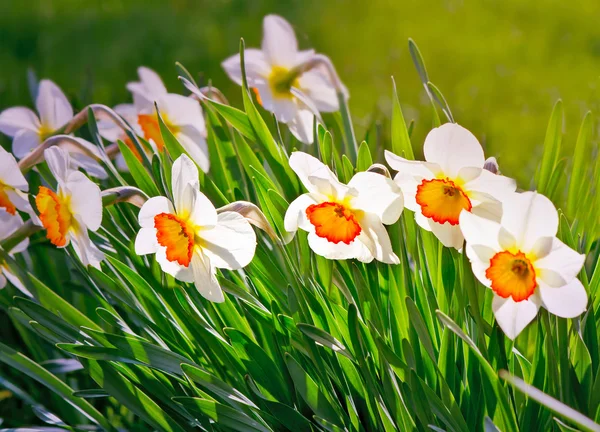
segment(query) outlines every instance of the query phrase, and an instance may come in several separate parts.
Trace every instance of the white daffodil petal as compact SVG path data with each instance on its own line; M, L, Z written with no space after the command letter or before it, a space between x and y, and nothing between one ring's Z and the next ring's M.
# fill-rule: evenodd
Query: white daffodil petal
M201 192L196 187L193 191L193 205L190 210L189 219L197 226L211 228L218 224L218 217L217 212L211 201ZM192 188L192 186L188 184L188 188Z
M194 282L194 277L191 264L187 267L183 266L179 264L175 261L169 261L166 255L166 248L161 246L156 252L156 260L160 266L162 271L172 276L178 280L189 283Z
M206 138L206 134L193 126L182 126L176 136L176 137L182 146L192 159L200 168L204 172L208 172L210 167L210 163Z
M307 144L312 144L314 141L313 131L314 127L314 114L311 110L304 108L296 110L296 114L287 124L290 131L300 142Z
M267 78L270 72L270 67L263 52L258 49L246 48L244 52L246 75L249 85L252 86L253 80L257 78ZM242 85L242 75L240 63L240 58L239 54L235 54L222 62L222 66L229 78L239 85Z
M17 159L21 159L29 153L41 143L41 139L38 132L27 129L23 129L16 133L13 139L12 146L13 154Z
M308 243L312 250L317 254L329 259L334 259L338 260L355 258L363 262L371 262L374 258L371 252L365 243L370 243L368 237L364 242L359 240L361 236L367 236L363 233L349 244L347 244L342 242L336 243L331 242L325 238L318 236L314 231L308 233Z
M540 237L534 244L530 252L530 253L534 258L535 256L535 260L539 260L545 257L552 251L555 240L558 240L554 237Z
M168 92L161 78L156 72L151 69L147 67L141 66L137 70L140 81L144 86L147 91L152 94L158 95L163 94Z
M164 120L176 126L193 126L205 133L206 129L205 123L201 107L198 101L189 97L176 94L164 94L157 101L157 105Z
M73 118L73 110L68 100L60 88L53 82L45 79L40 81L38 88L38 93L36 101L36 107L40 115L41 123L50 129L55 130L63 126Z
M469 191L473 191L486 193L498 200L502 201L506 197L512 195L516 189L516 182L514 179L504 176L492 173L486 170L481 169L478 176L468 181L464 184L464 188ZM459 177L463 177L470 169L472 173L473 168L463 168L459 173Z
M361 221L361 227L364 233L372 241L367 244L366 245L375 259L387 264L399 264L400 260L393 250L388 232L378 217L372 214L365 214ZM364 236L360 235L357 240L362 240Z
M488 219L478 216L466 211L462 211L459 217L459 225L463 235L469 245L483 245L497 252L501 250L501 249L498 239L501 226L497 223Z
M48 148L44 152L44 157L52 174L59 183L65 183L70 171L69 167L70 163L69 156L68 152L56 146Z
M304 152L293 152L289 159L290 166L300 179L302 183L309 192L319 193L318 187L314 179L321 179L328 183L340 184L334 173L324 164L316 158Z
M398 172L399 175L411 176L420 181L423 179L428 180L435 178L437 174L441 173L441 167L437 164L429 162L425 162L408 160L396 155L386 149L385 154L385 159L391 168Z
M462 249L464 241L464 238L461 231L459 225L452 225L448 223L441 224L432 220L433 219L428 219L429 227L430 225L431 230L444 246L456 248L458 250Z
M135 253L138 255L144 255L154 253L156 253L160 246L157 240L157 233L155 228L141 228L138 233L135 240Z
M0 290L2 287L2 278L3 276L14 286L22 293L29 297L34 297L27 289L19 278L6 268L0 270Z
M486 276L486 271L489 267L490 264L489 259L485 259L486 257L494 254L493 250L484 246L479 245L471 246L468 242L464 248L470 261L473 273L482 284L487 287L491 287L491 281Z
M515 237L518 248L525 252L529 252L540 237L555 237L558 229L559 220L557 210L549 199L542 195L535 192L514 193L503 201L503 214L501 223L503 227Z
M502 203L496 200L491 200L474 204L475 199L474 198L475 193L470 194L472 200L473 206L470 213L500 224L503 210Z
M505 298L494 295L492 307L497 322L508 338L514 340L527 325L536 317L539 307L539 305L533 300L533 296L528 300L516 302L511 297Z
M186 155L182 154L173 164L172 169L171 183L173 195L174 205L178 212L181 212L184 208L184 206L190 210L191 203L187 202L184 202L186 191L188 184L191 184L194 189L198 189L199 181L199 173L195 163Z
M249 264L254 256L256 247L256 235L249 222L242 216L235 212L223 212L218 215L218 221L215 227L211 229L203 230L199 234L202 240L202 246L204 254L209 258L211 263L214 267L235 270L242 268Z
M78 226L71 237L71 242L75 252L77 254L84 266L90 265L100 270L100 262L104 259L104 255L91 240L89 237L88 232L82 220L76 217Z
M214 269L209 258L201 252L196 251L193 256L192 261L190 266L193 272L194 282L196 288L202 296L211 301L220 303L224 301L223 293L215 275Z
M175 213L172 203L165 197L161 196L151 197L148 201L146 201L140 210L138 216L139 225L143 228L154 228L155 224L154 220L155 216L162 213L171 214Z
M306 72L299 77L299 86L313 102L318 110L321 112L334 112L339 110L339 103L337 93L335 88L327 76L322 71L315 69Z
M17 209L27 213L31 213L33 209L28 199L28 195L25 193L17 189L5 189L5 192L8 198Z
M29 238L26 238L26 239L22 241L14 247L13 247L11 251L9 252L12 254L10 255L24 252L28 247L30 242L29 243Z
M7 212L4 208L0 208L0 240L4 240L12 234L19 228L23 225L23 221L20 215L18 214L13 215Z
M453 123L447 123L430 131L425 140L424 147L424 154L426 161L439 164L443 171L448 177L453 178L457 177L461 168L466 167L472 167L483 168L485 161L484 153L482 148L476 137L469 131L460 125Z
M102 180L108 178L107 172L99 162L93 158L85 154L74 152L70 154L71 158L71 165L75 168L80 168L84 170L89 176L97 178Z
M361 210L376 215L383 223L387 225L395 223L399 218L403 209L403 197L402 192L398 185L388 178L376 173L368 172L359 172L349 181L348 186L358 191L358 196L353 199L351 203L352 208Z
M296 58L298 50L297 42L294 31L289 23L281 17L276 15L267 15L263 21L263 32L262 49L269 62L273 65L285 67L292 67L296 65Z
M432 231L429 221L430 219L426 218L420 211L414 213L414 217L417 224L423 229L427 231Z
M28 191L28 185L27 181L20 170L17 162L14 156L3 148L0 146L0 183L25 192Z
M40 129L40 122L36 114L31 109L24 107L14 107L3 110L0 114L0 132L1 132L10 137L14 137L18 132L24 129L36 132Z
M587 309L588 297L586 290L578 279L574 279L567 284L558 288L550 287L546 286L543 282L539 281L539 293L544 307L551 313L563 318L573 318L579 316Z
M100 227L102 219L102 212L103 208L100 187L90 180L82 173L78 171L71 171L66 180L66 187L70 193L70 203L73 214L80 216L82 221L89 230L95 231Z
M319 204L310 194L303 194L294 200L289 206L285 214L284 223L285 230L290 233L294 233L299 228L306 230L310 230L310 223L308 220L306 213L306 209L311 205Z
M553 237L551 248L547 254L541 258L537 259L534 263L535 268L539 270L548 270L557 273L563 280L563 284L569 282L574 279L581 270L585 260L585 256L572 249L557 238ZM539 277L544 280L544 271ZM548 281L548 285L554 285Z

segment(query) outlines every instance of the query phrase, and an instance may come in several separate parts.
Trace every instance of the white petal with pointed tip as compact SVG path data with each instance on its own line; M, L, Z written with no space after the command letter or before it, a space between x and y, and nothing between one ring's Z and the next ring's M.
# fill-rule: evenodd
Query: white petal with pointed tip
M403 209L403 198L401 189L390 179L382 175L370 172L360 172L355 174L348 184L348 186L357 190L359 195L351 200L351 208L357 209L374 214L379 218L382 223L387 225L395 223L399 218Z
M284 221L284 226L286 231L291 233L295 232L299 228L306 230L310 229L311 225L306 215L306 209L311 205L318 204L317 200L309 194L303 194L294 200L289 206L285 214Z
M538 302L535 298L535 295L526 300L519 302L515 302L512 297L504 298L494 295L492 307L497 322L508 338L514 340L529 323L536 317L539 307Z
M256 79L261 79L262 82L270 74L271 68L267 61L263 52L260 49L246 48L244 54L246 74L249 86L252 87ZM240 63L240 58L239 54L234 54L221 63L229 78L239 85L242 85L242 75Z
M71 232L70 240L75 252L82 262L84 266L90 265L100 270L100 262L104 259L104 255L91 240L83 222L79 216L75 215L76 222L78 225L76 230Z
M585 260L585 256L572 249L557 238L552 238L551 248L547 255L535 261L534 265L536 269L546 269L557 273L564 281L564 283L568 283L575 278L582 268ZM542 280L545 278L541 275Z
M311 192L319 193L317 182L315 182L315 179L321 179L325 182L330 183L339 183L338 179L332 171L324 164L316 158L304 152L295 152L290 156L289 163L291 168L296 173L307 190Z
M29 187L27 182L20 170L17 162L14 156L3 148L0 146L0 183L23 191L28 191Z
M155 228L150 228L146 227L139 230L135 240L135 251L137 255L145 255L149 254L156 253L160 246L157 240L157 233Z
M37 133L40 128L40 122L38 117L31 109L24 107L13 107L4 110L0 114L0 131L10 137L14 137L21 130L26 129Z
M501 225L516 238L516 246L521 250L526 253L532 250L537 240L541 237L555 237L558 229L558 212L550 200L544 196L535 192L514 193L503 201L503 213Z
M581 282L577 279L573 279L570 283L559 288L548 287L541 281L539 281L539 293L544 306L549 312L563 318L573 318L579 316L586 310L588 301L588 296L586 291Z
M140 210L138 216L139 225L143 228L154 228L155 225L154 220L155 216L162 213L172 214L175 212L172 203L165 197L161 196L151 197L148 201L146 201Z
M193 204L189 216L190 220L197 226L211 228L218 224L218 217L217 212L211 201L201 192L197 188L193 188ZM193 186L188 185L188 189Z
M12 146L13 154L17 159L21 159L29 153L41 143L40 136L37 131L33 131L28 129L23 129L16 133L13 139Z
M166 254L166 248L161 246L157 250L155 255L156 259L160 266L162 271L174 277L178 280L189 283L194 281L194 278L191 264L187 267L180 265L177 261L168 261Z
M296 111L296 114L287 124L290 131L300 142L307 144L312 144L314 141L313 131L314 121L314 113L310 110L306 108L301 108Z
M223 212L218 215L218 222L214 228L206 230L202 230L199 235L202 239L202 246L204 254L209 258L211 263L214 267L235 270L242 268L249 264L254 256L256 247L256 235L250 224L244 217L237 213L233 212Z
M498 239L499 233L501 227L498 223L465 211L462 211L459 217L459 225L465 239L471 245L483 245L499 253L501 249Z
M173 164L172 169L171 182L174 204L178 212L182 211L183 208L186 203L184 203L186 189L188 184L191 184L194 189L197 189L199 184L199 175L198 170L194 162L186 155L182 154Z
M425 140L424 147L424 155L427 162L432 162L438 164L446 175L451 178L457 177L461 168L466 167L472 167L483 168L485 160L483 149L475 136L469 131L460 125L452 123L447 123L430 131Z
M461 231L459 225L452 225L448 223L441 224L434 221L428 218L429 227L430 225L431 230L444 246L456 248L458 250L462 249L464 241L464 238Z
M392 248L389 236L384 226L378 217L372 214L366 214L361 220L362 233L358 238L369 250L372 256L377 260L387 264L399 264L400 260L394 252Z
M263 32L262 49L270 64L285 67L292 67L296 65L297 59L298 46L294 31L289 23L281 17L276 15L267 15L263 21Z
M49 80L44 79L40 81L36 103L37 110L40 115L40 119L42 124L53 131L63 126L73 118L73 110L68 100L60 88L56 84Z
M224 302L224 297L221 288L216 278L214 268L209 258L200 251L196 251L193 256L192 261L190 266L192 269L195 287L203 297L214 302Z
M317 109L322 112L334 112L339 110L339 103L336 89L326 75L321 70L313 69L306 72L299 77L299 86L314 103Z
M101 224L102 218L102 212L103 208L100 188L82 173L78 171L73 171L69 173L65 186L70 193L70 203L73 214L80 217L85 226L92 231L98 230Z
M57 181L61 184L66 182L70 171L70 158L68 152L56 146L48 148L44 152L44 157L47 163L50 170Z

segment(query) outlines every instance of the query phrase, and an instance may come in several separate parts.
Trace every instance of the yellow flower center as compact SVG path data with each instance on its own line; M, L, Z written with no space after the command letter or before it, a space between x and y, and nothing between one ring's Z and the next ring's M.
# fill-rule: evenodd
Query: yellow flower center
M449 178L441 179L423 180L417 188L416 202L421 206L422 213L425 217L430 218L441 224L448 222L452 225L457 225L459 222L459 217L462 210L470 211L472 207L470 199L460 186Z
M38 194L36 197L36 206L40 214L40 219L44 228L47 230L47 238L56 246L61 247L66 245L66 235L69 229L72 225L73 220L68 197L61 197L51 190L41 185Z
M276 66L272 68L272 69L268 79L269 84L274 98L283 98L290 99L294 97L290 91L292 87L299 88L298 74L290 73L289 69L284 67Z
M191 261L195 244L195 227L188 219L172 214L162 213L154 216L154 223L157 231L156 234L158 243L166 248L166 255L168 260L187 267Z
M350 210L347 206L336 202L322 202L324 203L310 205L306 210L307 217L311 224L315 227L315 231L318 236L324 238L333 243L337 244L341 242L349 244L360 234L362 230L356 214Z
M54 129L43 123L39 127L38 131L41 141L43 141L54 133Z
M528 299L534 292L537 285L536 278L536 272L529 258L523 252L519 251L515 253L508 251L502 251L494 255L490 261L490 266L486 271L486 277L492 282L491 286L495 293L501 297L505 298L512 297L514 301L518 302Z

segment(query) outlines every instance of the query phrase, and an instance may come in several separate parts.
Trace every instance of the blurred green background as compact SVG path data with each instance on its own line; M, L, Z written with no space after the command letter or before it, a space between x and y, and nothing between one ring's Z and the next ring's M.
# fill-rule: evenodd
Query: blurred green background
M579 124L586 110L597 110L600 67L600 4L597 0L577 1L499 1L301 0L295 1L273 0L153 1L71 0L3 1L0 16L0 109L19 104L31 104L25 73L30 66L39 76L54 79L81 108L92 101L112 105L130 100L124 85L136 77L136 67L143 64L159 71L171 91L182 92L173 63L180 61L192 72L212 81L237 105L240 100L240 89L228 80L220 66L222 60L235 53L242 35L249 47L260 45L262 16L277 12L293 24L302 48L313 47L331 57L351 94L351 106L360 139L367 125L384 120L391 110L391 75L395 77L406 120L415 120L414 144L419 154L424 136L432 124L430 106L411 61L406 41L411 36L421 48L431 79L443 91L457 121L473 131L483 143L488 155L497 155L504 173L517 177L526 189L541 151L546 126L553 104L560 97L565 101L565 154L573 147Z

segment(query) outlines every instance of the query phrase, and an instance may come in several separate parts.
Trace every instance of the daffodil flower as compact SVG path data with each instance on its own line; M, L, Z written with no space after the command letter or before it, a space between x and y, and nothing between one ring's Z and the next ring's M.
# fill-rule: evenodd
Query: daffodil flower
M97 231L101 225L102 215L102 201L99 187L79 171L73 170L71 161L68 153L57 147L52 147L44 151L44 156L52 173L58 184L57 191L41 186L35 200L42 226L47 230L47 237L54 246L62 248L72 244L77 255L85 266L90 265L99 268L104 255L89 238L88 230Z
M20 228L24 223L20 215L18 214L11 214L4 209L0 209L0 241L1 241L7 238ZM24 293L29 296L31 295L18 278L10 270L6 262L3 262L2 258L0 258L0 289L4 288L7 284L7 280ZM10 254L11 256L15 254L20 253L26 250L29 244L29 238L27 238L11 249Z
M513 193L503 201L504 210L500 223L464 211L460 216L460 226L467 242L466 251L472 265L473 272L480 282L494 291L492 307L498 324L509 338L514 339L535 317L540 306L559 317L574 318L583 313L587 305L587 292L577 277L584 263L585 256L572 249L556 238L559 222L558 212L550 200L543 195L533 192Z
M105 114L101 114L98 119L97 127L99 132L102 137L112 143L115 143L120 140L129 148L141 163L142 157L139 153L137 148L132 141L123 128L112 119ZM134 104L119 104L114 107L113 111L124 119L131 127L136 135L141 136L145 136L138 123L138 111ZM115 164L120 171L128 171L128 167L122 154L119 153L115 159Z
M256 236L249 222L237 212L225 211L217 214L217 210L205 195L199 191L198 171L196 166L188 156L182 155L174 163L172 169L172 180L173 202L165 197L159 196L149 199L140 210L138 218L141 228L135 240L135 250L138 255L156 254L156 259L164 272L183 282L193 282L200 293L209 300L216 302L224 302L224 297L216 277L216 268L234 270L241 269L250 263L254 255L256 247Z
M322 112L332 112L340 110L335 86L327 73L320 67L314 67L307 70L301 66L315 57L314 50L300 51L293 29L285 19L275 15L267 15L263 21L263 37L261 49L246 49L244 53L247 84L255 92L258 102L267 110L275 114L278 121L286 123L294 136L303 143L313 143L313 127L316 110ZM239 55L235 54L221 64L231 80L242 86L242 73ZM348 93L342 88L343 93Z
M430 231L447 247L462 248L464 241L459 225L459 217L463 211L499 221L502 214L502 198L516 191L516 183L513 179L492 173L484 168L485 161L483 149L473 134L457 124L448 123L432 130L427 136L424 145L425 162L407 160L386 150L385 156L388 163L393 169L398 171L395 180L402 190L406 208L414 212L416 222L424 229Z
M399 260L392 249L389 236L383 224L393 224L398 220L403 209L403 200L400 188L390 179L382 175L370 172L358 172L347 185L341 183L330 169L314 157L302 152L294 152L291 156L289 162L308 192L300 196L291 203L285 215L284 223L286 231L293 234L299 228L308 232L308 242L314 252L329 259L350 259L355 258L363 262L370 262L374 259L391 264L398 264Z
M155 104L157 105L164 123L189 155L204 172L208 172L210 166L207 142L207 131L201 106L198 101L192 98L176 94L169 93L158 75L153 71L145 67L141 67L137 70L141 81L127 84L127 88L132 94L134 101L133 107L129 105L121 105L118 113L128 121L136 131L153 145L155 150L163 151L165 145L161 133ZM108 139L115 138L115 131L108 130L104 127L104 136ZM132 142L126 139L124 141L130 148L135 149ZM121 135L117 135L117 139L127 138ZM138 153L136 148L134 154Z
M12 154L0 147L0 209L5 210L9 215L17 215L17 210L29 213L37 223L37 218L28 200L27 195L29 187L27 182L20 170L16 160Z

